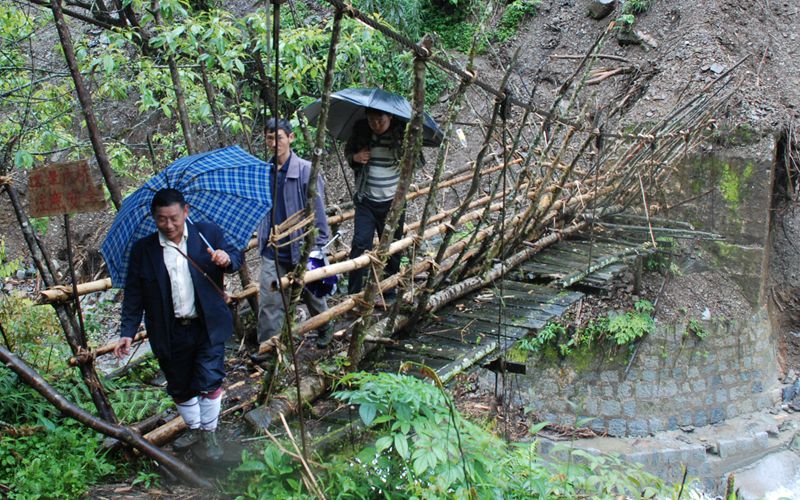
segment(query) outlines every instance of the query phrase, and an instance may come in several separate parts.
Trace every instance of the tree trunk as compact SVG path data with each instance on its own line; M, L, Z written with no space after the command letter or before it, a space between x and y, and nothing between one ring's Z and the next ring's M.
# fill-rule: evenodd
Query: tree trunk
M173 56L168 56L167 60L176 100L176 106L187 152L190 156L198 152L193 139L188 113L186 107L185 98L177 65Z
M217 134L217 146L220 148L225 147L226 143L225 134L220 121L217 108L216 94L208 78L208 77L205 61L200 61L199 64L202 80L207 99L210 109L215 130ZM199 55L203 54L202 47L199 51Z
M46 286L52 286L56 284L56 278L53 273L52 266L42 243L33 232L30 222L21 205L15 189L10 183L5 186L21 229L35 264ZM99 379L91 363L80 365L81 374L100 416L110 422L116 422L116 417ZM81 349L81 337L78 333L79 329L72 312L65 303L53 304L58 319L74 355L78 355L86 349L85 340Z
M47 381L7 349L0 347L0 360L26 383L39 393L65 415L96 431L124 442L161 464L190 485L203 488L212 488L211 484L206 480L196 475L194 471L176 458L154 446L129 428L100 420L70 402L53 388Z
M83 112L90 141L94 150L98 165L110 194L112 202L117 210L120 208L122 199L121 193L110 164L97 124L93 109L93 103L89 92L85 85L76 60L69 30L65 22L61 6L61 0L51 0L50 5L63 50Z
M193 139L188 113L186 107L185 97L177 64L174 55L168 54L166 57L175 96L175 106L177 110L185 145L189 156L198 152ZM152 11L157 25L162 25L162 20L159 0L152 0ZM170 51L165 46L165 52Z

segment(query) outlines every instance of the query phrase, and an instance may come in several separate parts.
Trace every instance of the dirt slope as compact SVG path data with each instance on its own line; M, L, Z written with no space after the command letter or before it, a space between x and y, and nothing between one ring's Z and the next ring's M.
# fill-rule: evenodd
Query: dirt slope
M642 38L642 44L622 46L611 36L601 49L602 53L623 57L640 72L613 77L597 86L597 94L612 95L626 91L626 87L635 80L648 79L647 87L633 107L628 119L632 122L648 120L674 107L688 91L698 90L717 76L717 71L729 68L743 58L747 58L737 73L740 87L724 117L733 126L745 123L763 133L771 133L784 127L793 117L800 99L800 66L796 61L800 45L800 6L795 2L752 2L741 0L687 0L673 1L655 0L648 11L638 16L633 30ZM589 0L543 0L539 15L522 30L512 45L524 47L520 73L526 80L533 81L538 67L544 65L540 78L542 87L552 90L571 72L575 60L553 59L553 55L583 54L610 21L617 17L619 10L602 20L594 20L586 16ZM624 62L605 60L598 63L611 69L630 65Z

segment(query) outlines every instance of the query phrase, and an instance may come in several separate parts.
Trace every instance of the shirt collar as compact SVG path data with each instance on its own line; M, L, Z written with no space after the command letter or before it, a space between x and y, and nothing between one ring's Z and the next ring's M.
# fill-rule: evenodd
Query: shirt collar
M157 231L160 245L163 247L171 246L174 247L180 246L169 240L159 231ZM184 223L184 230L181 239L181 244L186 243L188 239L188 224Z
M286 160L281 166L280 171L286 172L288 170L291 160L293 153L291 149ZM273 156L270 161L272 165L273 170L277 170L277 157Z

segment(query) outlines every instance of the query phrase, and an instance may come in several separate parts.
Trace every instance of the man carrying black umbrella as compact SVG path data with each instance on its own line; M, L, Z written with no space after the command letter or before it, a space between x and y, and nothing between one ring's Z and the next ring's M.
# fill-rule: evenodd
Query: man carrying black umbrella
M354 195L355 214L354 219L354 233L351 249L350 258L356 258L372 248L374 234L381 236L390 210L400 176L399 161L402 155L402 142L405 123L390 114L378 109L369 108L365 111L367 118L354 124L352 133L345 148L347 158L356 175L356 187ZM362 291L365 268L351 271L348 278L348 293L357 293ZM387 275L399 272L401 255L397 253L389 258L386 267ZM405 213L403 211L394 235L395 240L402 237ZM391 290L383 294L385 302L391 302L395 297L396 291Z
M132 340L142 320L143 313L151 347L167 380L167 391L190 430L173 444L174 449L188 448L201 438L206 458L212 461L221 460L223 453L215 434L220 410L224 372L224 344L232 335L232 314L226 303L223 287L223 273L237 271L242 264L242 253L226 241L221 228L211 223L187 224L189 209L182 192L168 188L157 191L151 202L151 212L158 230L134 243L130 256L121 317L121 335L114 349L115 356L121 357L129 354Z

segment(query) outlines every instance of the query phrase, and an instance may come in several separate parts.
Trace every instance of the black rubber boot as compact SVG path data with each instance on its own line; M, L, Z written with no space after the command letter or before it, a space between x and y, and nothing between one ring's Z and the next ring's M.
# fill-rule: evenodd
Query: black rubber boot
M219 443L215 430L210 431L204 430L201 433L201 438L207 460L211 462L219 462L223 457L223 450Z
M172 446L175 451L181 452L188 449L197 442L200 438L200 428L196 429L189 429L182 435L174 441Z
M316 343L317 347L321 349L327 347L333 339L334 332L334 328L332 323L328 323L322 327L317 330L317 338Z

